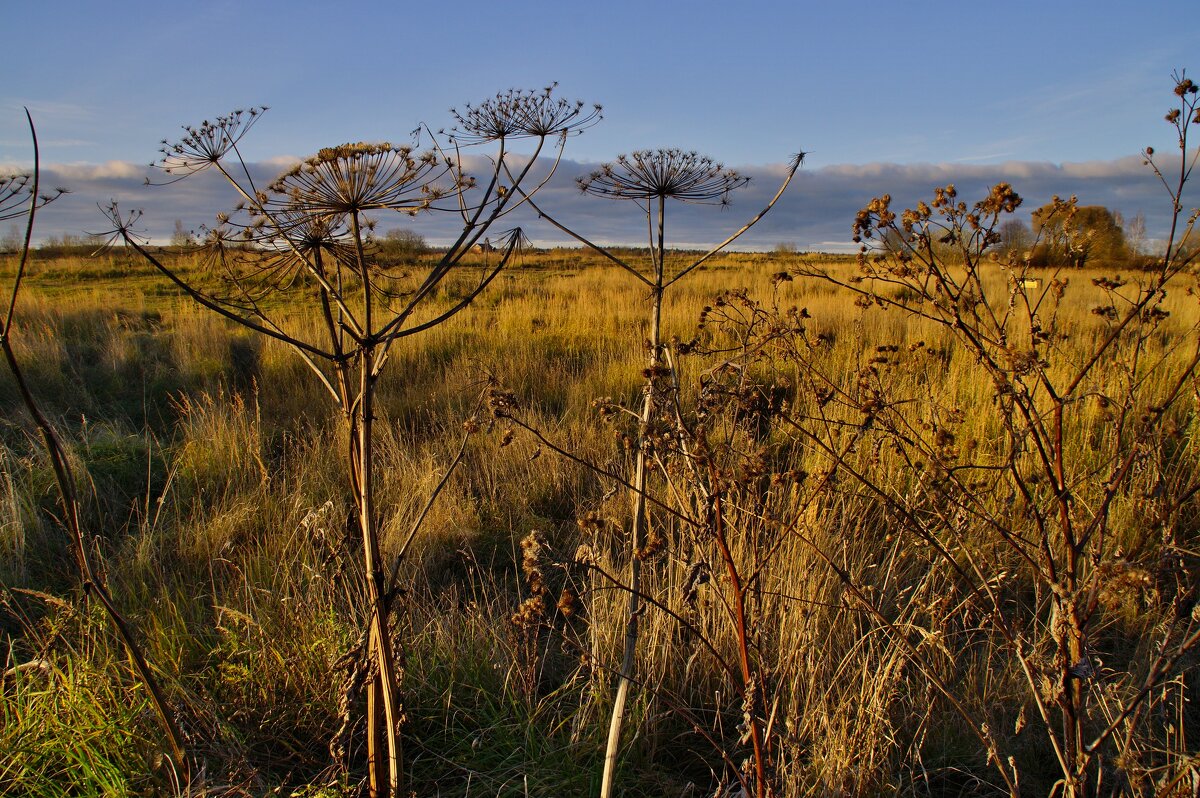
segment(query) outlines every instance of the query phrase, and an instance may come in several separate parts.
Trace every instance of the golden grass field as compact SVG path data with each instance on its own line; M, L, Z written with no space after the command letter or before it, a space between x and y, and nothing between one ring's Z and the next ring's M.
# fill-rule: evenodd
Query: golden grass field
M1053 624L1042 589L979 517L1021 518L1021 502L981 486L978 518L937 507L926 473L893 434L904 423L916 450L952 427L957 459L999 457L1006 439L995 386L949 332L896 308L860 307L852 293L801 271L853 276L853 258L735 253L717 257L666 295L663 339L699 344L677 355L680 417L703 427L723 466L730 555L745 578L757 688L779 795L1005 795L973 717L1021 776L1021 794L1053 794L1056 770L1018 659L1000 638L980 591L995 590L1028 635ZM356 676L345 664L363 629L362 574L355 571L340 419L293 353L199 310L120 252L32 263L12 340L38 397L68 442L85 500L85 526L118 605L132 618L201 762L208 794L348 795L363 764L357 736L346 754L350 777L334 768L344 689ZM412 790L419 796L593 795L621 644L629 496L611 476L628 474L631 423L596 399L634 408L644 385L646 292L625 274L576 249L528 253L462 315L398 345L380 391L377 457L384 552L394 556L465 439L464 455L424 520L398 576L406 750ZM35 795L148 795L170 784L149 702L94 604L80 596L50 472L10 380L0 376L4 423L0 496L0 621L6 658L0 730L0 793ZM620 782L625 796L711 796L748 759L737 667L729 585L710 539L695 536L667 508L699 510L684 496L689 466L664 443L653 487L661 550L647 553L642 643ZM1110 507L1096 562L1142 568L1094 582L1106 595L1095 621L1095 717L1135 690L1198 562L1195 502L1156 503L1161 484L1183 492L1195 471L1197 385L1186 384ZM1115 424L1108 397L1165 395L1194 353L1200 316L1192 276L1181 273L1168 287L1164 311L1138 356L1161 365L1144 373L1121 356L1098 364L1069 416L1065 456L1076 509L1102 503ZM1107 768L1140 785L1194 755L1199 727L1194 651L1158 683L1146 710L1120 727L1131 741ZM1112 326L1092 309L1109 300L1093 280L1112 271L1033 273L1039 293L1067 278L1055 316L1052 376L1076 370ZM950 540L949 560L896 519L902 503ZM991 265L986 284L995 307L1018 302L1008 273ZM516 420L488 413L488 387L514 393ZM890 403L868 424L862 411L865 379ZM955 570L954 561L983 563L978 584ZM285 308L301 324L316 323L300 302ZM551 600L532 611L528 601L542 582ZM756 397L773 395L778 417L760 410ZM963 707L958 712L934 685L946 685ZM1148 556L1179 559L1155 572Z

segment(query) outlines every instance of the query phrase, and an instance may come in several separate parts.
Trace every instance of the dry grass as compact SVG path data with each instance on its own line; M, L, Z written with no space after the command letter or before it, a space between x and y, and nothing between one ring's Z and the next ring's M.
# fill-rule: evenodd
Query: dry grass
M13 343L96 493L88 517L115 596L143 629L150 659L161 668L213 786L264 794L279 785L335 794L346 777L328 769L346 671L338 661L355 643L363 576L345 567L347 496L336 420L303 368L281 347L253 340L157 289L121 264L70 261L40 264L26 286ZM622 275L574 251L530 255L466 313L395 350L394 377L380 386L379 493L383 550L393 556L461 443L463 422L475 414L481 427L430 513L405 568L399 621L407 641L405 685L413 787L420 795L585 795L594 787L625 602L601 572L620 573L629 501L614 481L559 456L520 430L506 443L509 421L489 418L477 403L489 374L517 395L524 421L564 449L615 474L624 474L631 456L621 445L622 423L604 424L591 403L601 396L635 407L641 384L646 293ZM819 550L865 587L893 624L925 629L924 660L999 725L1029 774L1031 791L1044 790L1037 746L1009 734L1024 701L1013 663L963 627L975 624L953 575L933 553L893 533L878 505L848 481L822 485L829 458L772 428L770 473L807 472L808 480L769 483L760 495L731 497L732 555L746 573L772 554L752 597L756 656L765 679L782 795L989 794L996 790L981 748L888 633L853 601ZM81 618L42 460L5 379L0 380L5 415L0 514L0 618L8 664L46 658L52 671L4 681L0 790L46 795L131 791L167 779L148 762L157 730L136 684L113 683L118 646ZM742 761L742 703L716 659L737 654L728 626L727 587L716 570L693 598L683 591L705 542L656 513L670 535L644 590L672 613L647 610L638 670L642 683L622 781L630 795L706 795ZM997 427L974 363L937 331L895 310L863 309L824 283L771 279L804 257L731 254L680 283L664 312L665 339L692 340L701 310L729 289L811 314L807 333L829 341L810 355L819 369L848 385L883 344L923 344L934 353L896 367L894 390L959 407L965 416L960 435L987 442ZM524 627L510 620L528 594L518 541L536 529L549 541L545 568L555 591L573 585L583 608L570 619L553 606ZM1071 341L1082 347L1102 330L1087 272L1074 272L1062 313ZM1188 277L1171 289L1155 356L1185 357L1170 347L1200 320ZM1142 630L1153 627L1160 608L1132 605L1110 626L1114 660L1137 662ZM1166 690L1143 745L1164 747L1200 729ZM912 477L895 458L864 444L850 460L899 492ZM695 403L701 378L734 351L685 357L679 367L684 405ZM1195 467L1194 395L1177 414L1180 468ZM1131 537L1146 533L1135 490L1119 501L1113 525ZM780 361L771 378L787 378L793 410L814 409L796 365ZM1068 432L1078 452L1107 433L1099 408ZM55 746L82 751L86 768L47 759ZM600 571L580 567L572 557L581 543L592 547ZM1120 370L1105 366L1095 380L1120 381ZM361 775L362 751L348 752L353 775ZM127 735L78 734L99 724ZM832 260L821 265L849 273L853 263ZM1177 532L1195 544L1189 515ZM710 325L699 338L713 344L722 336ZM670 494L670 474L655 489Z

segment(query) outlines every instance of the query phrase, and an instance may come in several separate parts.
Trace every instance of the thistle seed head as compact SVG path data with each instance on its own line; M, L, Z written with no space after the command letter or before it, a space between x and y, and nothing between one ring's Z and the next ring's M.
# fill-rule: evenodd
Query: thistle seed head
M580 606L579 596L570 586L566 586L562 590L556 606L564 617L570 618L574 616L578 613Z

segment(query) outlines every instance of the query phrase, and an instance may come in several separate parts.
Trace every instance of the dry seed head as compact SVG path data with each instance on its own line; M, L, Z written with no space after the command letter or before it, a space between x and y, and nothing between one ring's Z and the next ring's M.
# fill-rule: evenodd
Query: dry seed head
M619 410L619 406L614 403L611 397L601 397L593 400L591 404L602 419L609 419L615 415Z
M1154 582L1152 575L1145 568L1133 564L1126 560L1118 560L1101 565L1099 577L1100 581L1099 597L1102 603L1110 609L1114 610L1126 605L1134 610L1140 609L1140 601L1144 594L1152 590Z
M570 618L577 614L579 609L579 595L569 586L565 586L561 592L556 605L558 609L565 617Z
M644 562L653 560L665 550L666 545L666 541L659 530L655 528L651 528L648 532L647 538L644 544L635 553L636 558Z
M750 179L714 161L695 152L672 149L638 150L626 155L620 155L615 162L605 164L585 178L577 178L577 184L584 193L615 199L646 200L652 198L668 198L690 203L709 204L727 204L731 192L747 183Z
M589 110L582 101L570 101L552 96L557 83L540 90L522 90L508 89L478 104L467 104L462 110L450 109L456 123L449 135L460 143L468 144L516 138L539 138L575 135L592 126L602 118L600 105L593 105Z
M1010 183L1002 182L991 187L988 197L975 205L975 209L978 213L990 215L997 215L1001 213L1012 213L1020 206L1023 200L1013 189ZM968 218L969 222L973 216Z
M270 190L283 199L273 202L295 212L318 215L359 213L371 210L394 210L414 214L429 207L435 201L463 190L462 184L448 175L453 173L430 152L414 154L409 147L393 147L390 143L368 144L362 142L326 148L285 172L270 185ZM266 197L258 201L266 205Z
M204 120L199 126L184 126L185 136L173 145L164 139L160 149L161 159L152 165L179 179L203 170L224 158L237 144L267 109L265 106L234 110L231 114L216 117L215 121Z
M516 395L510 391L505 390L498 388L493 388L488 391L487 403L495 417L500 418L508 417L514 413L519 409L519 405Z
M102 209L113 227L107 234L110 245L119 239L149 240L133 229L143 215L142 211L137 209L127 212L122 212L119 207L119 203L114 200Z
M542 560L545 553L546 545L545 539L540 531L533 530L521 540L522 561L521 568L531 592L535 595L544 595L547 591L542 564Z
M523 601L516 612L510 618L510 623L515 627L522 630L527 630L537 626L540 622L545 610L545 603L543 598L539 593Z
M250 229L256 230L255 243L266 249L275 251L286 257L294 257L297 252L305 256L321 252L337 256L347 255L351 250L351 243L343 214L315 215L293 210L285 210L269 215L252 212Z
M607 526L607 521L597 513L589 512L575 521L581 530L597 532L602 531ZM576 552L576 559L578 560L579 551Z
M18 174L0 175L0 220L8 220L21 217L28 213L32 202L35 208L39 208L69 192L64 188L56 188L49 194L39 194L35 199L32 195L33 187L32 175L24 173Z

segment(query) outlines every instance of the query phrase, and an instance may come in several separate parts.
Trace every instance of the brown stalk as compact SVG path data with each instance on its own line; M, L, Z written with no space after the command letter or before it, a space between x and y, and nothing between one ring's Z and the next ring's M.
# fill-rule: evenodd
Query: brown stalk
M116 234L197 303L254 331L283 342L297 352L327 390L344 419L348 482L353 499L366 579L367 656L372 666L367 691L367 789L372 798L399 798L405 785L401 728L400 675L389 623L391 591L381 554L375 476L376 389L393 343L441 324L467 308L520 251L525 239L519 229L505 233L505 250L496 263L485 268L479 282L460 301L421 320L418 314L491 226L506 213L519 185L506 192L498 187L499 175L508 171L508 139L534 138L535 154L519 173L518 181L526 177L549 135L564 138L600 118L545 92L509 92L457 116L469 143L497 143L491 179L473 206L463 196L474 184L465 174L461 144L422 154L387 144L349 144L326 149L280 176L265 191L257 189L236 145L248 125L239 111L192 129L180 144L163 148L162 168L172 174L188 175L214 165L242 199L244 241L273 253L278 259L262 269L251 250L244 271L227 273L240 302L214 295L167 266L134 240L127 220L111 209ZM369 257L364 245L370 223L365 214L391 211L413 214L436 209L437 200L454 196L464 224L455 242L436 260L400 309L387 305L389 275ZM267 315L254 297L292 286L291 280L252 282L261 275L271 275L272 263L312 278L311 294L326 342L303 341ZM426 514L422 512L392 570L396 574L409 544ZM244 185L221 161L234 157L245 179ZM437 181L449 177L450 188Z
M70 534L77 568L85 593L93 595L99 600L122 642L133 664L135 672L148 689L157 718L167 737L169 757L185 790L191 781L191 765L186 753L183 735L175 715L146 659L132 626L115 605L103 578L97 574L92 566L79 513L79 503L75 490L75 479L65 449L54 428L34 397L12 347L11 338L17 300L28 261L36 214L39 207L40 160L36 129L26 108L33 149L34 162L32 187L18 269L11 291L10 301L0 334L0 346L24 404L40 433L54 472L63 511L63 522Z
M778 201L803 161L803 153L793 159L782 183L766 207L727 238L687 266L671 275L666 274L665 214L667 198L690 202L726 202L730 191L744 183L746 179L710 160L677 150L637 151L578 181L584 192L615 199L632 199L644 211L649 241L650 258L649 275L555 219L526 194L521 196L540 217L632 275L649 289L650 310L647 365L633 473L629 482L632 504L629 544L628 598L621 660L611 714L600 789L601 798L612 798L628 693L633 683L642 608L642 565L640 552L648 536L647 502L649 467L647 456L648 436L658 418L663 393L668 393L676 404L677 435L686 452L686 432L678 422L677 381L670 358L664 351L661 326L665 290L749 231ZM758 795L768 789L761 731L756 717L754 737ZM736 582L735 614L741 643L745 644L745 604L740 581ZM744 694L752 688L744 676L738 690ZM665 391L658 384L665 372L670 381ZM704 489L698 481L695 489Z
M749 723L755 771L755 793L758 798L768 798L771 792L767 775L767 756L762 725L760 686L758 675L751 662L749 631L746 613L746 597L737 563L730 549L726 534L721 490L717 489L712 492L711 509L712 517L711 530L725 566L731 589L738 657L742 682L740 691L743 697L745 715ZM710 475L714 485L719 481L713 465L709 465L713 471Z

